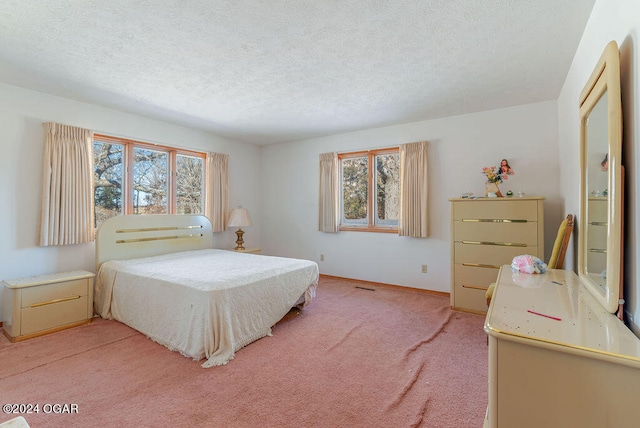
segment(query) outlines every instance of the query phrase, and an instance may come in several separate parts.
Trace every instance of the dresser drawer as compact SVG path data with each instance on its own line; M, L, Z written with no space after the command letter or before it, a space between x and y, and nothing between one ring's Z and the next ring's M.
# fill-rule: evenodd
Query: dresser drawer
M468 288L461 285L457 285L454 287L455 301L453 305L456 308L462 308L476 312L486 312L487 310L485 290L473 288Z
M538 256L538 246L512 246L490 245L479 245L456 242L454 245L454 264L474 263L499 266L506 264L510 264L514 257L521 255L528 254Z
M63 300L73 298L80 296L87 296L87 279L79 279L70 281L24 288L22 291L22 300L21 304L22 308L27 308L33 305L40 305L46 303L51 303L59 300Z
M486 290L490 284L495 282L497 278L499 267L470 265L460 265L456 264L454 267L454 286L462 286L466 288L477 288L486 291Z
M453 227L454 241L504 242L505 243L526 244L530 246L537 246L538 242L538 222L514 223L488 222L460 221L455 221Z
M494 267L484 267L474 266L454 265L454 285L452 291L452 307L461 308L477 312L484 312L487 310L486 297L486 291L490 284L496 281L499 269Z
M607 226L589 225L587 228L587 239L588 251L605 252L606 254L607 240Z
M21 312L21 334L26 335L63 326L69 324L76 323L87 319L87 294L81 297L56 303L47 304L40 306L23 308Z
M587 208L587 216L589 222L602 222L607 223L608 215L608 200L605 198L589 198Z
M508 200L485 201L471 200L473 201L456 202L452 208L452 219L455 221L466 219L499 219L518 220L537 221L538 215L538 201L530 200L506 199Z

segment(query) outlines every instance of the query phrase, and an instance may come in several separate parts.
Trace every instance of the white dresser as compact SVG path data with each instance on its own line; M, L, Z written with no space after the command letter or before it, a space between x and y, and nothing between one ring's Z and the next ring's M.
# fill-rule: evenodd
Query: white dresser
M525 197L523 198L510 198L450 199L451 207L451 306L456 309L485 314L487 309L485 293L489 285L495 282L500 265L510 264L515 256L529 254L544 260L544 223L543 205L544 197Z
M13 342L23 340L90 322L93 315L93 272L75 271L29 277L3 281L3 326L4 334Z
M605 311L572 271L552 270L540 275L531 275L512 271L508 265L501 268L497 284L486 319L484 328L489 337L489 402L485 427L523 428L556 427L570 427L591 428L614 427L619 428L640 426L640 341L616 316Z

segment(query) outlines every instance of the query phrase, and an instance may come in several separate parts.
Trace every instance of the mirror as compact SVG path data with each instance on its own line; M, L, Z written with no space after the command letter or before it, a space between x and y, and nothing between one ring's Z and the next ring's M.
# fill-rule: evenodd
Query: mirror
M620 87L619 54L617 43L613 40L607 46L589 80L580 95L580 152L581 174L578 266L578 273L583 283L608 312L613 313L619 310L619 318L622 314L622 210L623 205L621 153L622 120Z

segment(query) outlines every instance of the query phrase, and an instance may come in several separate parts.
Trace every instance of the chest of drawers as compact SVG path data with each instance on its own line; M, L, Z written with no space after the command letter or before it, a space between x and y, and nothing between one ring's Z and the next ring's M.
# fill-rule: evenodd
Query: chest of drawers
M487 309L485 293L489 285L496 280L500 266L510 263L515 256L529 254L544 260L544 239L543 204L544 198L539 197L516 198L450 199L451 207L451 306L456 309L485 314Z
M16 279L3 281L3 329L5 334L11 342L19 341L90 322L93 315L93 273L84 271L67 272Z

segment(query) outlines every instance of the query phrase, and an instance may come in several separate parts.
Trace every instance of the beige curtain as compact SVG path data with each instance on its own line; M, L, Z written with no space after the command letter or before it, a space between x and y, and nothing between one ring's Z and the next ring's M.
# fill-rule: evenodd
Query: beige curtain
M211 220L213 232L221 232L225 230L228 218L229 206L229 181L228 154L211 153L207 153L206 162L206 176L207 190L205 208L205 215Z
M399 232L400 236L418 237L423 238L428 236L428 211L427 201L428 191L427 142L417 142L415 143L404 144L400 146L400 182L401 180L400 188L401 198L400 207Z
M43 246L78 244L94 241L93 147L93 131L55 123L43 123L45 130L45 146L43 164L39 244Z
M337 153L325 153L320 155L319 169L320 173L319 178L319 230L322 232L338 232L340 211L339 204L339 166Z

